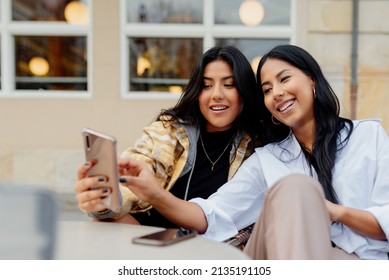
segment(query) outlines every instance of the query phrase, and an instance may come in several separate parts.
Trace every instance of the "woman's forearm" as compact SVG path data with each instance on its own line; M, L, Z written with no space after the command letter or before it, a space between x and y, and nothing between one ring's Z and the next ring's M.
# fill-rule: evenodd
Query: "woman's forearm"
M198 231L200 233L204 233L207 229L207 221L203 211L197 204L180 199L176 197L167 191L162 191L159 197L150 202L159 212L169 220L174 223L184 228Z
M148 167L142 162L126 158L119 159L120 182L131 190L140 199L149 203L170 221L184 228L196 230L200 233L204 233L207 228L207 221L203 211L198 205L178 198L162 187Z
M382 240L386 240L385 234L377 220L372 213L368 211L356 209L340 205L336 205L332 204L330 215L332 221L339 222L347 226L353 230L365 236L375 239Z

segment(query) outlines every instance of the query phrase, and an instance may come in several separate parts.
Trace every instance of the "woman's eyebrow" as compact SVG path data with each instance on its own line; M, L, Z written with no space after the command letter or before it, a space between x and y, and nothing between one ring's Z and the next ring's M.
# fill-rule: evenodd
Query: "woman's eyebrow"
M276 78L278 78L285 72L291 70L287 68L282 70L276 74ZM260 85L263 86L270 83L269 81L265 81Z
M233 75L231 75L229 76L223 77L220 79L224 80L233 79ZM203 79L206 80L215 80L213 78L204 76Z

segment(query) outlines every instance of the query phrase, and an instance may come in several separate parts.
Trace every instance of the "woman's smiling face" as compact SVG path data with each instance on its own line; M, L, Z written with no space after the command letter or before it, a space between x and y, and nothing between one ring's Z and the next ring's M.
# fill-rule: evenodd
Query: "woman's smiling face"
M234 81L233 72L229 64L222 60L215 60L207 65L204 70L203 90L199 96L199 104L201 112L207 121L206 130L210 132L223 131L231 128L241 109L241 104L240 95L235 86Z
M299 69L284 61L277 59L268 59L264 64L260 73L262 90L264 94L264 101L265 105L270 112L277 120L294 129L299 129L314 125L314 81L307 75Z

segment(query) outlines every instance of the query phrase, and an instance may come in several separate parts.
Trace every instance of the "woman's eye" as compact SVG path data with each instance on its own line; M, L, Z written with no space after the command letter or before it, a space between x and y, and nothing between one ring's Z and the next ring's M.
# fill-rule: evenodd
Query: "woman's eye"
M233 88L234 86L234 84L225 84L224 86L228 88Z
M208 84L204 84L203 87L204 89L208 89L212 86Z
M281 82L283 82L287 81L290 77L291 76L287 76L282 78L281 77Z
M272 88L265 88L264 87L263 92L265 95L269 93L271 89Z

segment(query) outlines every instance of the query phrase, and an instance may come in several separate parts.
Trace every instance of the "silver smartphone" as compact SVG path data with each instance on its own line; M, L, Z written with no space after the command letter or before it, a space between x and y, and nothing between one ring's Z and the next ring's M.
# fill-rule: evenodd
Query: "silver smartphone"
M196 236L197 232L192 230L176 229L170 228L164 230L134 238L132 240L133 243L140 244L159 246L164 246L182 241Z
M116 139L113 137L93 130L85 127L82 131L86 161L92 162L92 167L87 174L89 176L104 176L106 179L106 184L98 187L109 188L110 190L110 195L103 200L107 208L115 212L119 211L121 206L120 203L119 177L116 147Z

